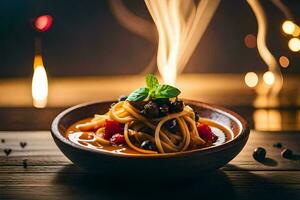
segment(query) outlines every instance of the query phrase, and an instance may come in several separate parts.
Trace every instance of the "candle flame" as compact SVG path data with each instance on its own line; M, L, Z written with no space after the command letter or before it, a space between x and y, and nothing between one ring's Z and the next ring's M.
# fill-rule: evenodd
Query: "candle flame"
M46 71L43 64L42 58L40 55L36 55L34 59L34 72L32 80L32 91L33 105L38 108L43 108L45 107L47 103L48 91L48 81Z
M219 4L220 0L201 0L199 4L191 0L188 1L184 0L145 0L146 5L157 27L159 38L158 47L157 62L158 68L164 82L171 85L175 85L177 74L181 72L190 58L209 23Z

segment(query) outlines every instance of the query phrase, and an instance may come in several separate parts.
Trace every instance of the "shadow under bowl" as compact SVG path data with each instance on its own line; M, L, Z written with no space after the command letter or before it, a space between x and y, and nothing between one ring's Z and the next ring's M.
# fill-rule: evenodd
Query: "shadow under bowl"
M222 167L235 157L243 148L247 142L250 131L246 121L239 115L227 109L193 100L184 100L185 104L190 105L193 109L199 113L200 117L211 119L227 127L232 131L234 136L232 140L220 145L206 148L182 152L152 155L139 154L135 155L120 154L82 147L66 139L65 134L68 127L76 122L85 118L91 117L96 113L106 113L113 101L101 102L95 102L78 105L70 108L64 111L57 116L52 123L51 132L53 138L56 144L66 157L70 159L74 164L87 171L92 173L96 173L103 177L117 177L124 178L128 177L142 179L145 177L148 179L172 180L177 179L193 179L208 171L211 171Z

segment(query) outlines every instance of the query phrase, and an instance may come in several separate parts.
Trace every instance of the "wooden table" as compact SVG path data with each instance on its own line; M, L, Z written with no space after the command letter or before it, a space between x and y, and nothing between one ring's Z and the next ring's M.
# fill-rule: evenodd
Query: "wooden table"
M0 80L0 91L2 95L0 99L0 200L7 199L60 199L64 200L73 199L201 199L209 199L215 197L225 199L273 199L287 200L300 199L300 98L299 77L293 77L286 79L285 92L281 95L283 103L280 108L265 108L255 109L252 104L255 98L254 90L244 87L243 76L231 75L185 75L180 78L178 84L185 92L184 97L210 102L228 107L246 117L252 127L261 130L269 130L268 132L258 131L252 131L247 145L237 157L221 169L212 173L206 173L200 180L194 181L176 182L167 185L162 183L142 183L138 180L127 181L119 177L113 177L111 182L103 182L101 178L90 175L74 166L56 147L49 132L50 122L64 107L87 101L96 100L114 99L121 94L126 94L133 88L139 87L144 81L141 76L115 77L89 77L75 78L56 78L50 80L48 108L44 109L35 109L31 107L30 86L30 79L6 79ZM252 158L252 152L258 145L267 149L267 158L265 162L259 163ZM277 142L282 142L284 147L292 149L296 155L291 159L285 159L280 156L281 149L271 146ZM11 154L7 157L4 152L4 148L12 148ZM197 90L189 85L188 81L198 86ZM23 168L23 160L27 160L28 168ZM27 146L22 148L19 142L27 142ZM125 81L128 88L121 87ZM5 143L1 143L1 139L5 139Z
M101 178L89 175L75 166L58 150L51 137L49 131L28 131L24 132L6 131L0 132L0 138L5 139L5 143L0 143L0 199L75 199L125 199L129 198L136 199L154 199L160 197L166 197L169 199L176 199L180 197L189 199L215 196L235 199L300 199L300 134L292 132L280 133L260 132L252 131L248 142L245 148L235 159L218 171L205 175L202 180L175 183L170 185L149 183L150 184L141 184L138 179L128 182L120 177L112 177L112 183L101 182ZM286 147L292 149L297 155L292 159L285 159L280 156L280 149L273 147L272 144L280 141ZM259 163L252 158L253 149L259 146L267 148L267 158L265 162ZM3 149L10 148L13 150L9 156L5 156ZM23 149L19 143L22 142L27 142L27 146ZM23 168L23 160L26 159L28 164L27 168Z

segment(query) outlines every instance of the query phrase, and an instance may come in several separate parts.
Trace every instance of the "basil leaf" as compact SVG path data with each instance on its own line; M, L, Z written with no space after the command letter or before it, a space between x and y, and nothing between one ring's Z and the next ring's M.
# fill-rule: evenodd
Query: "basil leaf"
M156 90L159 85L158 79L152 74L147 74L146 77L146 84L150 91L151 90Z
M141 88L140 88L132 92L127 98L127 100L132 101L141 101L147 98L148 97L149 89L144 87L143 87Z
M181 92L180 90L175 87L169 85L165 85L166 84L162 85L158 85L160 86L157 88L153 98L168 98L177 97Z

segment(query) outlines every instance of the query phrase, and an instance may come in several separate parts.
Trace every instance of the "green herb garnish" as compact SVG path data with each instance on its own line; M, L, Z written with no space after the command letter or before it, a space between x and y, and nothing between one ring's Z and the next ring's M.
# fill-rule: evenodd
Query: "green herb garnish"
M128 96L127 100L132 101L142 101L148 98L154 99L165 98L170 98L177 97L181 92L178 88L165 84L160 85L157 78L152 74L148 74L146 77L146 83L147 87L143 87L138 89L134 91Z

